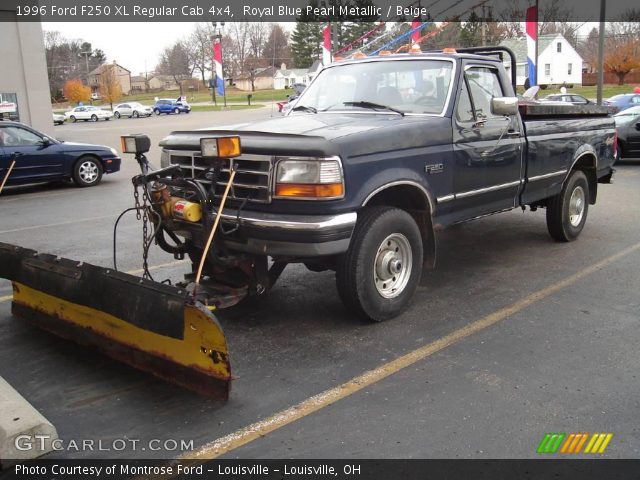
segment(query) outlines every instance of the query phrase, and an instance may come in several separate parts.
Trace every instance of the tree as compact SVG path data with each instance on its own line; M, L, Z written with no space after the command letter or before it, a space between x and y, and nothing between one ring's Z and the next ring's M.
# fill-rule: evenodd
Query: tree
M110 103L110 106L113 110L113 103L117 102L122 96L122 89L117 74L117 65L113 64L114 65L105 65L102 69L99 79L99 93L103 99Z
M206 85L207 72L212 72L213 52L212 36L215 34L213 28L209 23L198 23L189 37L184 43L189 52L189 58L191 58L194 70L200 74L202 83Z
M623 86L626 75L636 68L640 68L640 28L636 23L620 22L609 22L607 26L607 36L605 46L605 55L604 66L606 71L614 73L618 78L618 84Z
M183 96L183 88L182 81L191 77L195 68L190 60L189 52L183 41L178 41L174 44L164 49L160 56L159 62L155 69L157 73L171 76L180 89L180 95Z
M305 14L296 23L295 29L291 36L291 49L294 65L298 68L308 68L313 64L314 60L321 58L322 52L321 43L322 45L322 24L312 19Z
M89 86L83 85L82 81L78 79L73 79L66 82L63 87L63 93L65 98L71 103L89 102L91 96L91 90Z
M273 24L263 48L263 56L268 62L268 64L276 68L280 68L281 64L288 62L291 56L291 50L288 45L289 41L287 34L280 24Z
M66 80L86 77L88 73L104 63L106 58L104 52L99 49L93 49L90 43L79 40L68 40L56 31L44 31L45 55L49 77L50 94L53 100L62 98L63 88Z

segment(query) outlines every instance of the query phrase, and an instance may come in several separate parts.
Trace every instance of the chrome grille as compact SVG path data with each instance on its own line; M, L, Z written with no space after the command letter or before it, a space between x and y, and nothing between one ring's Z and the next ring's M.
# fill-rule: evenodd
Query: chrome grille
M220 198L229 179L230 168L236 167L235 181L229 194L229 199L242 201L246 199L250 202L263 203L271 203L272 156L266 155L244 154L237 158L224 160L225 164L216 183L216 197ZM205 179L205 173L208 168L199 151L189 151L169 150L170 163L180 165L182 171L185 176L194 178L208 189L212 181Z

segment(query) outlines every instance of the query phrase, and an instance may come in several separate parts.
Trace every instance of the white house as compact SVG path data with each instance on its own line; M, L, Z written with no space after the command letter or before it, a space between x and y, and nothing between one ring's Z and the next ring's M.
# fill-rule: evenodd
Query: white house
M275 72L273 80L273 89L282 89L289 88L292 84L299 83L307 85L312 81L322 67L322 63L317 59L309 69L287 69L286 64L282 64L280 69Z
M582 85L582 71L583 59L562 34L539 35L538 46L538 62L537 71L538 85ZM525 86L525 81L529 76L528 69L526 36L505 40L500 44L513 50L516 56L516 81L518 86ZM509 58L505 58L505 67L511 76Z

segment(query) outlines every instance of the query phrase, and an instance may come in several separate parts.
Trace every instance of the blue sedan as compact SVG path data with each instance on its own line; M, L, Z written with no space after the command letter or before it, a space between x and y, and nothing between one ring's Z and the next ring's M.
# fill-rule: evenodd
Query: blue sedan
M116 172L120 169L121 159L115 149L106 146L61 142L18 122L0 121L0 182L4 177L14 159L15 165L7 181L7 186L66 179L73 179L78 187L87 187L96 185L101 181L103 174Z
M616 95L608 99L604 100L603 104L609 106L616 106L619 112L635 106L640 106L640 94L634 93L628 94L622 94Z

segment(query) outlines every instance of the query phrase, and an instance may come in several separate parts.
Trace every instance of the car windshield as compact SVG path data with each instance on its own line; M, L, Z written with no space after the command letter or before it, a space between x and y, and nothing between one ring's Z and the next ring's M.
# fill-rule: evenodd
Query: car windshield
M441 114L447 102L451 81L453 63L446 60L429 60L400 59L396 60L371 61L333 66L322 71L311 85L301 94L296 103L296 107L309 107L297 109L301 112L321 112L342 110L357 111L369 110L371 112L392 113L396 110L403 113L434 114Z
M86 107L86 110L89 111L93 111L98 110L97 107Z

